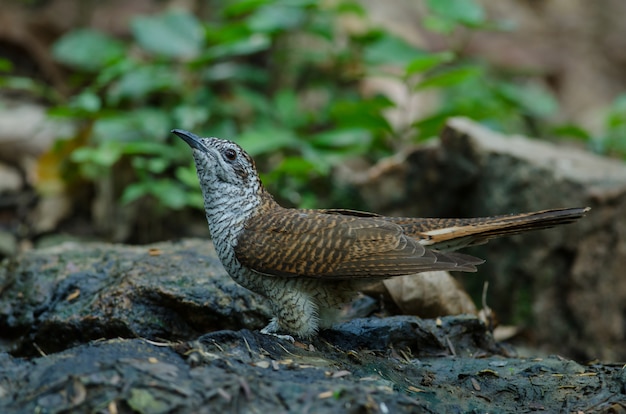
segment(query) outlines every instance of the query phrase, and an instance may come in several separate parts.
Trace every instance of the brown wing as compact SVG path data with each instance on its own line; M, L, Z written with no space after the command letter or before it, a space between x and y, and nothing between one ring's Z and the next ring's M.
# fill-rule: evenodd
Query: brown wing
M404 233L400 225L375 217L335 214L324 214L319 212L283 209L251 219L239 238L235 251L237 259L245 266L264 274L276 276L344 279L357 278L384 278L434 270L476 271L475 265L482 263L481 259L457 253L446 254L428 249Z
M388 217L380 216L376 214L351 210L333 209L317 211L329 214L382 219L400 225L406 235L416 240L421 244L439 250L450 251L465 247L487 243L490 239L534 230L538 230L575 222L586 214L590 210L589 206L584 208L570 208L546 210L527 213L505 215L476 218L428 218Z

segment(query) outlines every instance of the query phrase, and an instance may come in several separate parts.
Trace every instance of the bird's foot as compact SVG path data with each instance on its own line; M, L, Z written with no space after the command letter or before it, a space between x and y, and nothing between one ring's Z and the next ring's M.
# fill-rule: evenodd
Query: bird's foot
M278 326L277 322L274 318L265 328L261 329L260 333L267 335L271 335L276 337L280 339L286 340L292 343L295 343L295 339L290 335L285 335L276 333L278 330Z

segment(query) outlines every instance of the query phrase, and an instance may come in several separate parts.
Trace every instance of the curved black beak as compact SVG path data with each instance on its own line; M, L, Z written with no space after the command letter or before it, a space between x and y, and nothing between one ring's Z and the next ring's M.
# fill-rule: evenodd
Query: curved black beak
M170 131L175 134L186 142L191 148L199 150L204 152L208 152L207 147L201 142L201 138L194 134L190 132L184 130L178 129L174 129Z

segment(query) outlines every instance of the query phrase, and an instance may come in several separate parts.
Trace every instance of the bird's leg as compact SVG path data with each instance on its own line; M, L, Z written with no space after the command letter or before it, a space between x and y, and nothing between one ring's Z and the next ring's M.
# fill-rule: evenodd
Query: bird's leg
M317 332L319 323L318 312L318 307L307 293L294 288L295 289L285 289L278 295L269 298L276 317L260 332L264 334L270 334L293 341L292 337L287 338L288 335L280 335L279 332L290 332L301 338L309 338Z
M345 305L352 302L358 296L357 293L365 284L370 284L356 281L342 281L342 282L331 284L320 284L315 291L315 299L319 306L319 322L318 324L320 328L330 328L335 324L340 321L342 311Z

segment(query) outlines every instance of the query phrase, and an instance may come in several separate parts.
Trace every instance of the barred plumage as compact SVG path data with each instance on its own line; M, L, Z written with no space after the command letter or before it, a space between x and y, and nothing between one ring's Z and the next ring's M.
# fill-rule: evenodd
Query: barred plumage
M286 209L277 204L261 183L252 158L234 142L213 138L201 138L182 130L172 130L192 147L204 200L208 224L217 253L230 276L239 284L267 298L276 316L263 331L269 333L284 332L305 338L315 335L319 327L331 326L341 305L349 301L363 285L376 280L434 270L445 270L473 272L484 260L452 251L467 246L485 243L492 238L574 222L583 216L590 208L570 208L483 218L457 219L386 217L371 213L340 209L318 210Z

